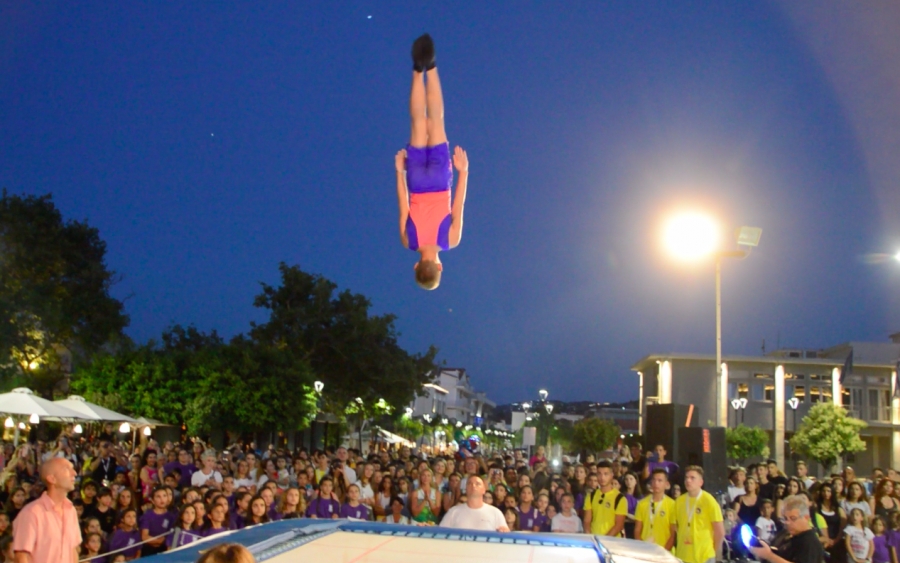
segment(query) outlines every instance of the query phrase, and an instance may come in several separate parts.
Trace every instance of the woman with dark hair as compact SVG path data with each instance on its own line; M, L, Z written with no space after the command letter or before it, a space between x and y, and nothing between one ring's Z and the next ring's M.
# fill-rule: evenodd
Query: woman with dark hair
M739 496L734 503L734 508L737 515L741 522L750 526L754 527L758 518L760 517L759 496L759 486L756 477L748 477L745 482L745 494Z
M384 475L375 494L373 509L377 521L384 521L390 512L390 502L393 495L393 479L388 475Z
M846 515L835 495L833 485L826 481L819 486L818 494L816 499L817 511L825 521L830 542L824 546L834 560L842 561L846 554L843 549L842 532L846 524Z
M245 521L245 526L250 526L263 523L266 523L270 521L268 514L268 507L264 498L257 494L252 498L250 502L248 514Z
M886 522L889 521L889 514L893 511L900 510L900 502L893 496L895 490L894 483L890 479L884 478L876 485L873 496L870 501L870 505L874 514L883 518Z
M241 492L235 493L235 501L234 508L231 512L231 528L236 530L245 527L246 520L249 514L251 500L253 497L252 493L246 492Z
M859 509L863 514L865 518L865 524L867 524L872 515L872 511L864 488L860 482L856 481L852 481L847 486L845 498L841 502L841 507L848 516L854 509Z
M781 495L776 500L774 518L780 529L781 527L781 519L783 516L784 501L787 497L798 494L804 491L803 483L796 477L791 477L787 482Z
M19 486L14 488L4 506L4 511L9 517L10 522L13 522L26 503L27 495L24 488Z
M140 473L141 491L145 502L149 502L155 486L163 484L162 473L157 466L157 451L148 448L143 454L142 459L142 467Z

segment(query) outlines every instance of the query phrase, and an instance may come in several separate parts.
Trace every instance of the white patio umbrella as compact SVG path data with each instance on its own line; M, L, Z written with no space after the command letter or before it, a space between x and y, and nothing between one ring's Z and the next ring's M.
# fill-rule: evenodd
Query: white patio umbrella
M117 422L122 421L132 424L136 424L137 420L125 414L119 413L88 401L82 397L77 395L72 395L65 399L54 401L54 404L76 411L82 414L81 418L91 420Z
M29 388L17 388L7 393L0 394L0 414L24 416L52 417L59 418L86 419L84 415L74 410L37 396ZM19 429L16 424L15 435L15 444L18 445Z

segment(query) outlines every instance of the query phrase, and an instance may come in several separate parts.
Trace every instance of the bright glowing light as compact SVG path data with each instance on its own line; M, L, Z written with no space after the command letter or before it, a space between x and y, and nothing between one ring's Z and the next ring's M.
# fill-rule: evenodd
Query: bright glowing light
M409 407L406 407L405 412L407 417L411 417L414 411L413 412L413 408Z
M739 399L735 398L731 402L732 407L736 410L738 410L741 408L741 404Z
M83 432L83 428L81 424L76 424L73 430L75 434L82 434Z
M899 250L895 256L894 255L895 260L900 261L900 252Z
M143 430L143 435L148 437L151 436L152 432L151 428L149 426L145 426Z
M28 366L30 370L34 370L38 368L40 364L39 364L37 360L35 360L30 362L29 362Z
M119 432L124 434L130 432L130 426L127 422L123 422L120 426L119 428Z
M24 422L20 422L19 425L18 424L20 430L26 430L26 425Z
M789 398L788 403L791 409L795 410L798 408L800 400L796 397L794 397L790 399Z
M549 394L547 390L546 389L542 389L540 390L539 391L539 395L542 401L546 401L547 398Z
M38 414L32 414L29 419L30 424L39 424L40 420L40 418Z
M667 220L663 229L663 243L666 250L672 257L684 261L699 261L711 255L719 247L719 227L714 219L710 216L695 212L686 212L674 216Z
M457 421L456 423L456 427L459 428L460 428L464 425L463 424L461 421Z
M7 428L13 428L15 427L15 423L12 417L8 417L4 422L4 426Z
M754 545L754 535L752 530L749 525L745 524L741 526L740 532L741 542L748 548Z
M316 392L316 393L320 393L323 391L324 387L324 383L321 381L315 381L314 384L314 388Z

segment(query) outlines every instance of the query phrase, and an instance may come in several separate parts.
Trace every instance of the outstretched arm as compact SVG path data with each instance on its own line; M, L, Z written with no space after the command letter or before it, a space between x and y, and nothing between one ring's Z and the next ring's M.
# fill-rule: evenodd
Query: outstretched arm
M408 241L406 231L406 225L409 212L409 203L406 179L405 163L407 154L405 149L401 149L395 156L395 165L397 180L397 191L399 210L399 224L401 241L404 247L408 247Z
M454 165L458 172L458 180L451 211L451 226L449 234L449 244L450 248L457 247L462 237L464 208L467 190L468 172L469 164L466 152L461 147L457 146L454 153L453 158Z

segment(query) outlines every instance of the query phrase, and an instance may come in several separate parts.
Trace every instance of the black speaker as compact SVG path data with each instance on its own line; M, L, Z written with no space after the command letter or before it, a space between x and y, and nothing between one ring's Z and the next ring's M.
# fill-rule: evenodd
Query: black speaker
M725 429L720 427L712 428L679 428L677 432L679 450L677 459L682 477L687 466L694 465L702 467L704 472L704 489L714 495L717 499L723 494L727 493L727 475Z
M658 443L664 446L667 453L666 458L677 463L679 447L677 429L685 427L695 426L694 421L698 419L692 405L672 404L659 404L646 406L646 414L644 436L646 442L643 446L645 451L652 451Z

